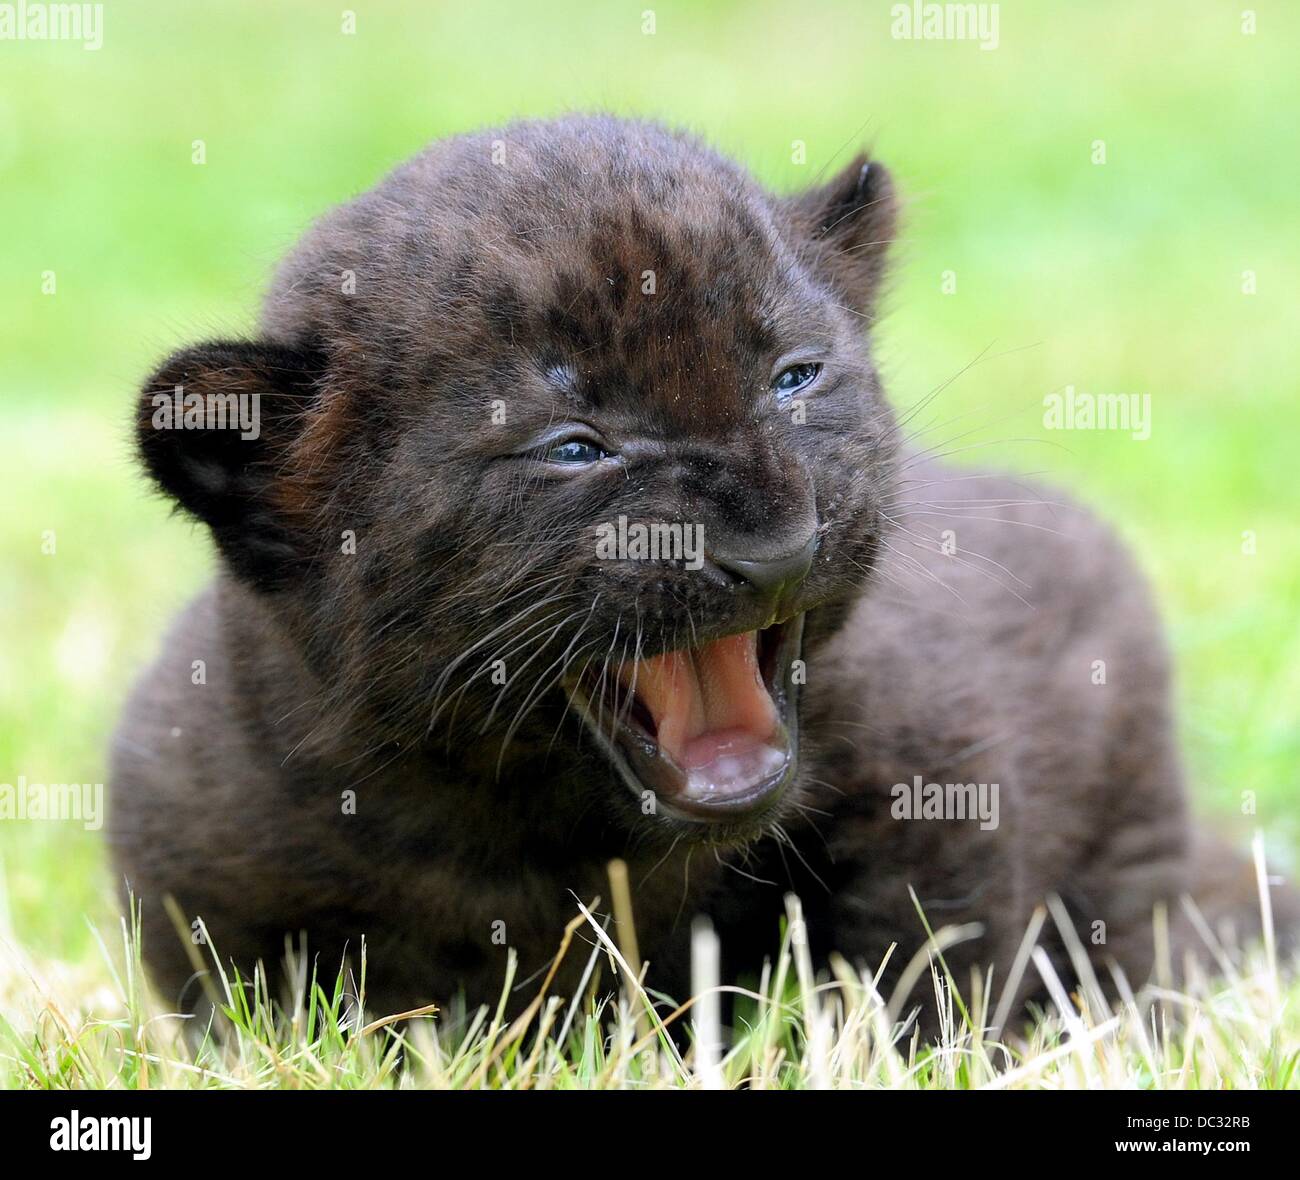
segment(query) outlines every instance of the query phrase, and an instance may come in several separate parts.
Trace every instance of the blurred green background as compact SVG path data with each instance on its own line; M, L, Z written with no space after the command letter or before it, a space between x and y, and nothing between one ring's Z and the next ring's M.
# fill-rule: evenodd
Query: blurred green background
M597 108L654 115L695 128L781 190L800 186L858 142L874 143L909 197L906 233L879 345L895 402L904 407L964 369L928 415L934 444L969 430L961 460L1044 474L1101 508L1129 538L1158 589L1178 659L1180 723L1200 809L1237 835L1260 822L1284 861L1300 844L1300 522L1297 518L1298 149L1300 6L1288 0L1256 3L1257 32L1243 35L1241 3L1001 3L996 50L969 41L893 40L887 2L356 3L353 35L338 4L107 2L101 51L72 43L0 42L0 478L4 491L0 523L0 782L103 780L106 743L130 679L152 655L165 622L205 577L212 558L205 538L149 495L131 462L126 430L134 387L166 350L208 335L248 331L271 266L314 215L363 189L431 138L519 116ZM1 921L35 954L82 960L93 948L88 925L112 914L100 837L72 825L0 822ZM1042 397L1069 385L1096 393L1150 393L1153 436L1044 430ZM1257 792L1259 817L1241 816L1241 791ZM205 142L206 164L192 164L193 141ZM806 143L807 163L792 163L794 141Z

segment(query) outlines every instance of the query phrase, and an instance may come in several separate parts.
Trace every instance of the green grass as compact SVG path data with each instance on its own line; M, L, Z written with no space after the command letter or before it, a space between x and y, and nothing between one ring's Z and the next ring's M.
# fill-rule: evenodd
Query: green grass
M99 946L111 984L111 1016L96 1015L110 997L87 993L83 979L54 978L29 963L17 1015L0 1015L0 1086L33 1088L222 1089L418 1088L441 1089L860 1089L1300 1089L1300 982L1285 984L1265 947L1215 981L1198 974L1178 990L1157 984L1135 995L1121 975L1118 1000L1108 1000L1080 954L1084 985L1070 997L1047 960L1027 959L1025 970L1040 972L1054 998L1054 1008L993 1034L1000 1017L995 990L976 978L965 988L949 974L942 953L970 931L941 929L887 997L878 988L880 972L860 971L837 957L828 976L817 977L802 939L799 902L790 896L782 940L772 963L752 985L717 986L716 939L696 926L694 957L700 969L690 1002L677 1006L647 992L602 923L584 906L565 932L557 955L584 952L590 984L576 998L548 995L549 976L524 1012L510 1020L503 1015L516 967L511 953L499 1005L471 1012L428 1009L376 1017L365 1009L365 955L358 977L317 978L298 963L290 972L298 981L287 998L272 996L261 972L249 981L227 975L214 948L208 981L215 1014L196 1024L156 1008L143 981L137 929L122 918L120 940ZM922 988L946 996L940 1036L923 1040L910 1023L911 1010ZM730 1037L720 1034L723 994L736 1004ZM612 979L620 988L617 999L597 999ZM1025 936L1031 946L1041 912Z
M314 215L365 187L432 137L516 116L598 107L659 116L697 128L782 190L800 186L857 142L872 141L909 196L906 232L879 346L896 403L909 405L989 350L942 395L930 420L980 428L963 459L1042 473L1099 506L1130 539L1164 606L1177 664L1181 729L1199 809L1236 834L1263 827L1277 862L1293 866L1300 843L1300 507L1294 472L1300 399L1295 369L1295 292L1300 284L1300 225L1295 216L1300 9L1286 0L1256 3L1259 33L1243 37L1236 3L1002 4L1000 47L890 40L888 5L847 0L767 3L372 5L359 8L356 36L341 35L338 9L309 3L184 5L111 2L101 52L66 44L0 43L0 324L0 443L5 457L0 525L0 781L102 781L105 746L128 681L151 655L166 620L207 575L208 542L149 495L131 466L126 430L134 386L167 349L206 335L249 330L270 266ZM96 997L109 1024L124 1017L92 930L112 929L113 909L100 835L67 825L0 822L0 962L7 1019L36 1037L25 966L70 985L69 1011ZM1043 430L1042 396L1070 384L1089 391L1151 393L1152 439ZM641 34L641 10L655 7L657 33ZM1242 271L1257 272L1258 294L1241 294ZM1107 164L1090 163L1095 139L1107 141ZM791 163L792 141L807 143L807 164ZM191 144L205 141L207 164L191 164ZM956 271L957 293L941 293L943 271ZM1241 552L1244 530L1258 537L1254 556ZM1257 815L1241 815L1245 791L1257 799ZM40 293L52 269L58 293Z

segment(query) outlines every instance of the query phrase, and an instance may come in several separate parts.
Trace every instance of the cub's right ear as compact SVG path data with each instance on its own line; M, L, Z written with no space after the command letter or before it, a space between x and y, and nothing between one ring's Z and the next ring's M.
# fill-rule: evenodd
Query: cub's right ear
M138 406L136 436L142 461L155 482L185 510L208 525L222 553L238 574L265 587L282 583L308 559L307 535L295 507L303 498L294 494L288 460L316 399L324 369L323 358L313 350L255 342L213 342L181 350L166 361L145 384Z
M873 317L885 271L887 255L897 227L898 201L892 177L882 165L861 153L831 181L786 199L785 204L795 226L797 238L811 251L815 270L846 304L869 320Z

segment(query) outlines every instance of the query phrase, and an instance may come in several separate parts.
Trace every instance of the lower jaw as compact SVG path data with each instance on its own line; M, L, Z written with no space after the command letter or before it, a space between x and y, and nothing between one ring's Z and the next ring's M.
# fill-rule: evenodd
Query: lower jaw
M645 774L634 771L622 749L606 747L605 752L631 795L633 802L647 818L664 817L701 828L734 825L752 826L769 819L787 793L797 774L797 750L792 741L781 754L781 761L772 774L728 795L724 799L692 791L689 785L666 788L656 784Z
M770 753L757 760L772 762L771 771L755 778L753 782L723 793L693 789L689 775L666 758L648 733L621 722L615 723L617 738L606 732L610 718L595 714L590 699L575 685L570 695L587 728L633 796L634 803L648 820L659 817L687 825L700 836L715 840L744 840L774 818L798 774L798 728L797 689L791 682L791 665L800 656L804 617L801 613L784 625L787 631L764 679L776 706L779 719L776 732L767 740Z
M793 757L783 771L771 780L760 783L722 805L704 802L689 796L657 797L657 807L665 817L701 829L743 828L747 831L771 821L778 812L796 775L797 764Z

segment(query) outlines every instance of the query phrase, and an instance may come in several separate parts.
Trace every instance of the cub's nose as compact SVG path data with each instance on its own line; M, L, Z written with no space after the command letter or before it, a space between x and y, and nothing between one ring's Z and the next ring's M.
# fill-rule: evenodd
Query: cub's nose
M741 553L732 548L711 549L707 555L714 564L765 598L776 600L798 588L808 574L818 546L818 534L815 530L797 550L769 557Z

